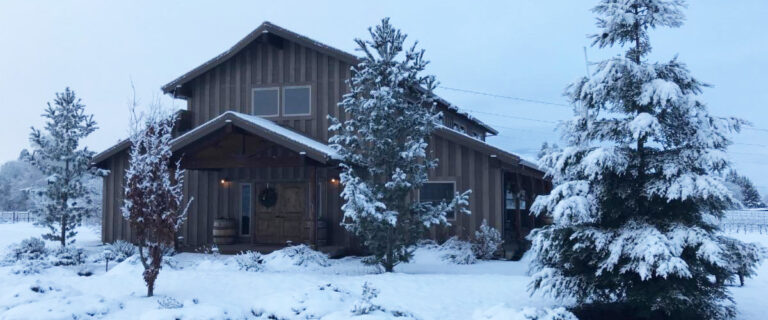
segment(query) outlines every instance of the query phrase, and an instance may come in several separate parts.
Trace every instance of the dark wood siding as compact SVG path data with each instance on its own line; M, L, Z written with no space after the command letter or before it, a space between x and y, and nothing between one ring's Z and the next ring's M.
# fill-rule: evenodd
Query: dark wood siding
M446 230L438 230L442 227L432 231L432 236L443 241L445 237L456 235L464 239L468 239L472 237L484 218L492 228L502 229L502 210L501 206L502 192L502 173L499 161L487 154L459 144L439 136L433 136L429 146L429 151L432 156L439 158L439 166L429 172L429 179L435 181L456 181L456 192L463 192L471 189L470 206L471 215L458 214L455 220L451 221L452 226Z

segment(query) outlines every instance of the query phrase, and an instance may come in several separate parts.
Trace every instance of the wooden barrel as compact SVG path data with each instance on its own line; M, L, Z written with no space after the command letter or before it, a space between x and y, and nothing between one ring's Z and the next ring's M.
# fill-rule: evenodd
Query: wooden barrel
M236 234L235 221L232 219L219 218L214 220L213 233L213 240L214 244L219 245L233 244Z

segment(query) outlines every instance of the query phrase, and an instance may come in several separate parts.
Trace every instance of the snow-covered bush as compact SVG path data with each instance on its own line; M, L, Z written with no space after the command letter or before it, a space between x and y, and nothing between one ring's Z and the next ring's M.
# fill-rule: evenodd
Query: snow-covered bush
M37 274L50 267L51 265L48 259L49 252L45 246L45 242L39 238L32 237L17 244L11 245L9 252L2 260L1 266L14 266L10 271L15 274Z
M472 245L473 252L478 259L489 260L493 258L499 250L503 242L500 231L488 225L486 220L484 219L478 231L475 232L475 237L474 242Z
M12 257L16 260L39 260L43 259L47 257L48 251L45 246L45 243L41 238L32 237L22 241L20 244L13 246L11 251Z
M174 298L169 296L164 296L166 297L162 297L157 300L159 307L163 309L178 309L183 307L183 303L182 303Z
M477 312L475 312L474 319L496 320L506 320L510 319L523 320L578 320L578 318L572 313L562 307L554 308L536 308L528 307L520 309L511 308L504 305L499 305Z
M11 270L12 274L20 274L24 275L37 274L41 273L42 271L51 267L50 262L45 259L31 259L27 260L18 260Z
M260 253L252 251L247 251L236 255L233 260L237 263L239 270L250 271L261 271L264 267L264 261L263 257Z
M51 262L54 266L66 266L79 265L85 263L87 257L86 254L82 248L76 248L71 246L64 247L60 247L52 251L50 258Z
M300 245L291 246L278 250L269 255L277 259L290 261L292 265L305 267L312 266L317 266L326 267L330 266L330 262L328 256L322 252L316 251L303 244L298 244Z
M368 314L374 311L382 310L381 306L372 303L372 300L378 296L379 290L369 285L367 281L363 285L361 299L353 305L352 313L358 316Z
M121 262L130 257L136 254L136 247L132 243L122 240L118 240L108 246L108 249L111 250L114 255L113 260L117 262Z
M466 241L461 240L454 236L450 238L440 246L440 249L443 253L441 257L445 261L457 264L473 264L478 262L472 249L472 244Z
M762 260L766 258L766 248L756 243L744 243L728 237L721 236L719 241L725 245L725 258L727 269L731 277L737 277L741 286L744 286L744 278L748 278L756 275L756 269ZM718 279L724 281L728 279Z

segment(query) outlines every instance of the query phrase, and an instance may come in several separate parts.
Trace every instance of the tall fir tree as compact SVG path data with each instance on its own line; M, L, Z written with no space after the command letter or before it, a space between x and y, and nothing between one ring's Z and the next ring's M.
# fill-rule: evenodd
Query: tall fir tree
M183 184L185 171L180 168L180 160L174 164L171 160L172 154L171 146L173 126L176 121L175 115L167 113L157 107L153 107L152 111L142 122L141 117L134 116L130 140L129 165L125 172L125 200L121 210L124 217L129 223L139 249L140 260L144 268L143 277L147 287L147 296L153 296L155 283L161 269L164 250L174 247L178 230L185 221L191 199L184 203Z
M594 10L600 32L592 36L597 47L628 46L626 54L597 63L594 73L568 86L566 93L575 107L575 117L561 127L567 146L563 150L549 153L539 161L556 186L551 193L537 198L531 209L538 215L552 215L555 224L534 231L530 236L533 254L531 290L576 299L578 313L587 318L600 314L629 319L721 319L734 317L735 309L726 287L714 278L724 279L730 276L726 258L726 246L717 234L717 220L734 200L720 177L728 165L725 155L729 134L739 131L744 122L738 119L711 116L698 96L705 84L691 76L686 66L675 57L667 62L648 62L647 57L651 49L648 32L657 27L680 27L685 3L679 0L601 0Z
M413 252L410 246L420 239L427 228L436 224L447 224L446 213L459 207L465 214L469 191L456 195L452 201L437 204L412 202L414 194L427 179L428 170L436 167L438 161L427 154L427 142L432 132L440 123L442 115L436 111L433 92L436 82L433 76L421 75L428 63L424 58L424 50L416 50L416 44L404 52L405 34L391 25L386 17L381 24L369 30L371 40L355 39L360 51L364 53L360 63L353 68L353 75L348 83L350 91L338 106L350 116L342 123L333 117L330 130L336 133L328 140L344 159L341 176L344 218L342 225L360 238L373 257L366 262L381 265L389 273L398 263L409 261Z
M43 116L47 119L44 132L33 127L29 138L33 148L31 152L24 150L21 157L42 172L47 178L47 187L33 190L34 197L40 202L31 210L42 218L38 223L48 228L50 232L43 235L44 239L58 241L64 246L73 243L76 232L75 228L81 225L83 218L93 214L95 209L89 196L91 190L84 184L95 175L102 175L103 171L91 166L91 159L94 153L85 147L80 148L80 141L97 129L96 123L91 115L85 114L85 106L72 90L67 87L63 93L57 93L52 105L50 102Z

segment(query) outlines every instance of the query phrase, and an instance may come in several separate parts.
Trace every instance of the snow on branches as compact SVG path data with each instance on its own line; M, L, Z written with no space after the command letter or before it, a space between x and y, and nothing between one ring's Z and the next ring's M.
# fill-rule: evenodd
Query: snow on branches
M432 224L447 224L446 213L467 206L468 192L457 194L452 201L437 204L425 203L409 203L409 197L427 181L428 170L437 166L437 159L430 158L426 152L429 136L440 123L442 115L435 110L435 97L432 92L436 85L435 77L421 75L428 63L423 57L425 51L416 49L415 44L409 49L404 48L406 35L391 25L388 19L383 19L381 24L369 30L372 40L356 40L363 57L348 81L350 91L338 106L350 116L343 123L332 117L329 130L336 133L329 139L330 144L341 155L343 162L340 178L344 188L342 192L344 217L343 226L363 239L363 243L374 255L373 263L381 263L388 272L401 261L408 261L411 255L410 246L421 237L421 233Z
M534 279L531 288L563 297L573 297L583 305L611 306L628 313L644 311L651 318L687 317L709 319L732 318L735 310L725 287L711 279L728 277L732 272L726 261L736 245L726 244L718 235L716 221L734 201L721 175L728 167L725 151L730 142L729 137L745 124L744 120L711 116L699 95L706 85L693 77L684 63L675 58L667 62L652 63L645 60L650 48L647 30L658 26L675 27L682 25L684 2L677 0L603 0L593 9L598 15L597 25L602 31L592 38L599 47L618 45L628 47L626 55L597 63L593 73L569 86L566 93L576 107L574 118L560 126L568 147L549 152L539 160L555 186L549 195L538 197L532 207L533 213L553 216L554 224L534 231L530 236L536 256L532 264Z
M56 94L53 104L49 103L43 116L47 119L44 131L33 128L29 138L33 148L32 152L23 150L21 157L46 175L47 187L31 190L37 205L31 210L43 217L39 224L49 228L50 232L43 235L44 239L58 241L64 246L74 242L75 228L82 223L83 218L90 216L98 209L98 205L92 202L90 195L93 191L87 187L88 180L94 176L105 175L104 171L91 166L91 159L94 153L86 148L80 148L80 142L98 128L92 116L85 113L85 106L72 90L66 88L64 92Z
M173 155L171 149L172 131L176 116L163 111L158 107L154 107L149 115L142 119L134 114L130 139L131 143L129 166L125 173L125 198L122 210L123 215L129 222L136 239L142 264L144 268L144 278L148 288L148 297L153 295L154 283L162 266L163 252L165 248L174 247L177 232L185 220L191 199L185 202L183 193L184 171L180 167L180 159L173 164L171 160ZM145 256L144 247L148 249L149 257Z

